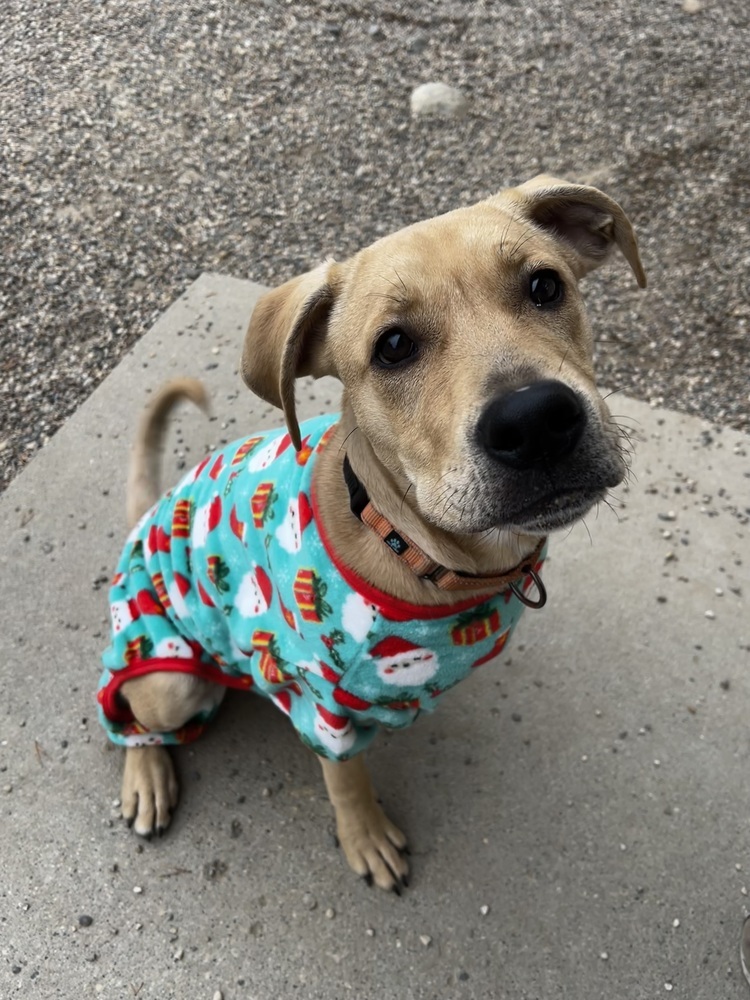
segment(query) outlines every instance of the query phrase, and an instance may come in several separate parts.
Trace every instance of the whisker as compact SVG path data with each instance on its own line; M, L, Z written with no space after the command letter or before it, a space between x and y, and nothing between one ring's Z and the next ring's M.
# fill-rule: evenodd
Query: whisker
M622 520L617 510L613 506L605 497L599 503L603 503L611 510L615 517L617 522L621 523Z
M593 547L593 539L589 528L584 518L581 518L581 522L586 530L588 535L591 547Z
M351 435L360 428L356 424L355 427L347 434L345 438L342 442L339 449L339 454Z
M603 401L609 398L614 394L625 391L631 391L629 390L635 386L622 386L614 389L609 392L602 397Z
M400 510L403 510L403 505L406 499L406 497L413 484L410 482L406 489L406 490L403 495L401 502Z
M639 427L643 427L643 423L636 418L629 415L617 414L611 414L611 416L615 421L624 419L629 420L639 425Z

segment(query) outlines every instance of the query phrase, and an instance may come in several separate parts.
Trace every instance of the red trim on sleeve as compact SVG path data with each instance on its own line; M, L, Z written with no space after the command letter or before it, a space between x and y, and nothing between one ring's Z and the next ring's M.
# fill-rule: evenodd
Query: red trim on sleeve
M135 721L130 707L117 700L117 694L124 683L135 678L157 672L177 672L195 675L205 680L228 687L247 691L254 684L253 679L249 674L237 676L224 673L220 667L198 659L170 658L152 658L144 660L135 659L126 667L114 672L111 680L98 692L98 699L106 718L112 722L121 724Z

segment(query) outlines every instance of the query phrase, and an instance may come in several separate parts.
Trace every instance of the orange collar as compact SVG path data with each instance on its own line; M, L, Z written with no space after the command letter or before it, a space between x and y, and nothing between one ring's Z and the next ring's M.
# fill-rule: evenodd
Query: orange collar
M364 486L353 471L348 456L344 456L343 473L350 497L350 506L353 514L380 537L394 555L419 578L430 582L440 589L445 591L485 588L487 593L497 593L510 588L517 598L529 608L542 608L547 600L546 590L539 575L534 568L546 543L546 538L542 538L532 552L511 569L491 574L467 574L444 566L434 560L406 535L398 531L391 522L374 507ZM536 586L538 597L535 602L527 597L519 582L526 577L530 578Z

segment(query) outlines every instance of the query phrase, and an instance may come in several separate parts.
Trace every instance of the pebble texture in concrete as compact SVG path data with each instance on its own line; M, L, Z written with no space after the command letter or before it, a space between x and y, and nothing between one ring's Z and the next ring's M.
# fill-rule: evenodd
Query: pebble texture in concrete
M98 729L93 696L105 634L106 587L124 535L122 488L135 419L149 392L171 373L186 372L204 376L214 398L215 418L181 412L165 458L165 484L213 445L280 418L248 393L236 373L241 337L260 286L206 274L188 290L10 487L0 502L0 633L3 637L0 713L0 828L4 831L0 899L0 993L3 997L210 998L463 998L509 1000L683 997L692 1000L739 1000L747 995L736 948L750 880L747 830L750 817L750 679L749 569L750 441L741 435L614 396L613 408L634 431L636 480L620 494L619 522L607 508L553 544L547 572L549 607L527 615L507 656L459 687L438 714L376 744L371 764L386 807L412 838L413 884L401 899L369 889L348 872L331 839L331 816L315 761L271 705L231 696L212 732L177 755L184 791L173 829L162 841L141 845L116 816L121 760ZM303 414L335 406L335 383L300 387Z

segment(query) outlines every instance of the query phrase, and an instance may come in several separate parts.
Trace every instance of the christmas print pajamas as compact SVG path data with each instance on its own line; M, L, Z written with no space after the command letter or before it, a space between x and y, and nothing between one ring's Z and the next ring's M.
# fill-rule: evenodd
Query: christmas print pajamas
M365 582L333 552L317 515L312 480L314 460L332 434L336 418L326 416L302 424L303 448L296 453L286 432L278 430L237 441L204 460L146 514L127 539L110 591L112 633L98 692L99 716L111 740L125 746L185 743L199 735L211 716L201 712L175 733L154 733L142 728L118 693L124 681L155 671L179 671L270 697L290 719L302 740L321 756L342 761L366 748L380 725L396 729L410 724L422 710L432 711L445 691L501 652L525 605L509 590L490 597L465 599L450 607L417 606L393 599Z

